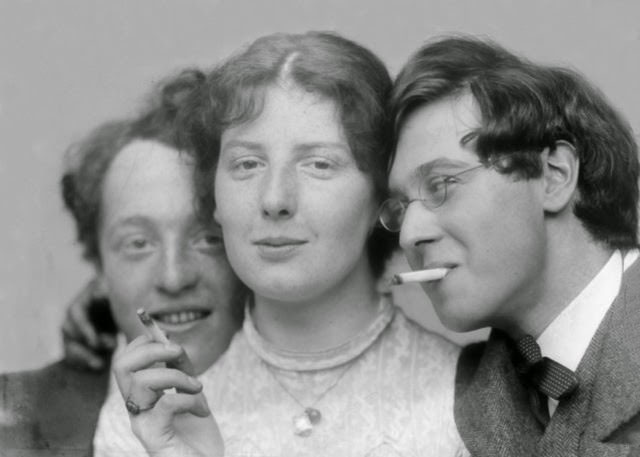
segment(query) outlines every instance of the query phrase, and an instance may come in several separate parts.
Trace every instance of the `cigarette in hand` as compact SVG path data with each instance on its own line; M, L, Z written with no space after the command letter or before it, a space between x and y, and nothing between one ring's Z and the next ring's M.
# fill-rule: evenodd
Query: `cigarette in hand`
M163 331L159 328L155 322L148 314L144 309L140 308L137 310L137 314L140 320L146 328L148 336L153 340L157 342L165 344L169 343L169 340Z
M407 283L420 282L426 282L439 280L443 278L448 274L449 270L448 268L432 268L434 269L429 269L407 272L394 275L391 280L391 285L399 285Z
M168 344L169 340L163 331L159 328L155 322L148 314L144 309L140 308L137 311L138 317L145 327L147 335L154 341L160 343L164 344ZM164 393L175 393L177 392L176 388L171 388L167 389L164 389ZM166 366L163 362L159 366Z

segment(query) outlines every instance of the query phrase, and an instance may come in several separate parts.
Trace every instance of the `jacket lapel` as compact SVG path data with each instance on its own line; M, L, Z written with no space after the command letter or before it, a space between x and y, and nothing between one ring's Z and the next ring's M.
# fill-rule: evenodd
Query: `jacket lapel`
M636 262L625 274L620 292L603 324L607 326L593 390L592 412L587 431L588 435L592 435L597 441L604 441L619 427L640 413L640 260Z
M454 412L457 426L467 448L474 457L495 456L505 456L514 457L534 455L537 442L542 433L541 427L530 412L527 393L517 376L512 363L512 350L505 334L494 329L486 345L465 348L461 356L458 366Z
M540 455L621 456L629 452L629 446L605 442L613 432L640 412L640 329L640 262L636 262L625 274L619 295L614 301L589 346L577 370L580 385L571 397L560 403L540 443Z

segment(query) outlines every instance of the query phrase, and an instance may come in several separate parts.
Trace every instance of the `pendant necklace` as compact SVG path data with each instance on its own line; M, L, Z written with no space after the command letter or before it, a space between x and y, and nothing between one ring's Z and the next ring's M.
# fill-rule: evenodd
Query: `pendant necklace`
M310 405L306 406L292 393L276 375L272 366L268 363L263 361L264 365L281 388L285 392L302 408L303 412L293 416L293 431L295 435L302 437L307 437L311 435L314 427L320 423L322 419L322 415L320 411L316 406L332 389L334 389L345 375L355 363L355 358L348 365L336 378Z

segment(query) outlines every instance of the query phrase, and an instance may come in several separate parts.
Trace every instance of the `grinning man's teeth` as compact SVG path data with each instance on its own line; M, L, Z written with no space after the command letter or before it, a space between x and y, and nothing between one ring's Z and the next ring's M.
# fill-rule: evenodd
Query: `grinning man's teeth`
M181 311L183 312L168 313L158 314L153 317L160 322L168 324L180 324L187 323L201 319L207 316L208 313L201 311Z

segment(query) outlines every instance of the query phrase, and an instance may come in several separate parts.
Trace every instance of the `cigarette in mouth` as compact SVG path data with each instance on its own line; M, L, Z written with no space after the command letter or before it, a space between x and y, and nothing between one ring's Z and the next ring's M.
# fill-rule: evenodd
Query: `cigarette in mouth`
M159 328L155 322L148 314L144 309L140 308L137 310L137 314L140 320L146 328L148 336L157 342L165 344L169 343L169 340L163 331Z
M391 280L391 285L399 285L407 283L420 282L426 282L439 280L443 278L448 274L449 270L448 268L432 268L434 269L429 269L407 272L394 275Z

